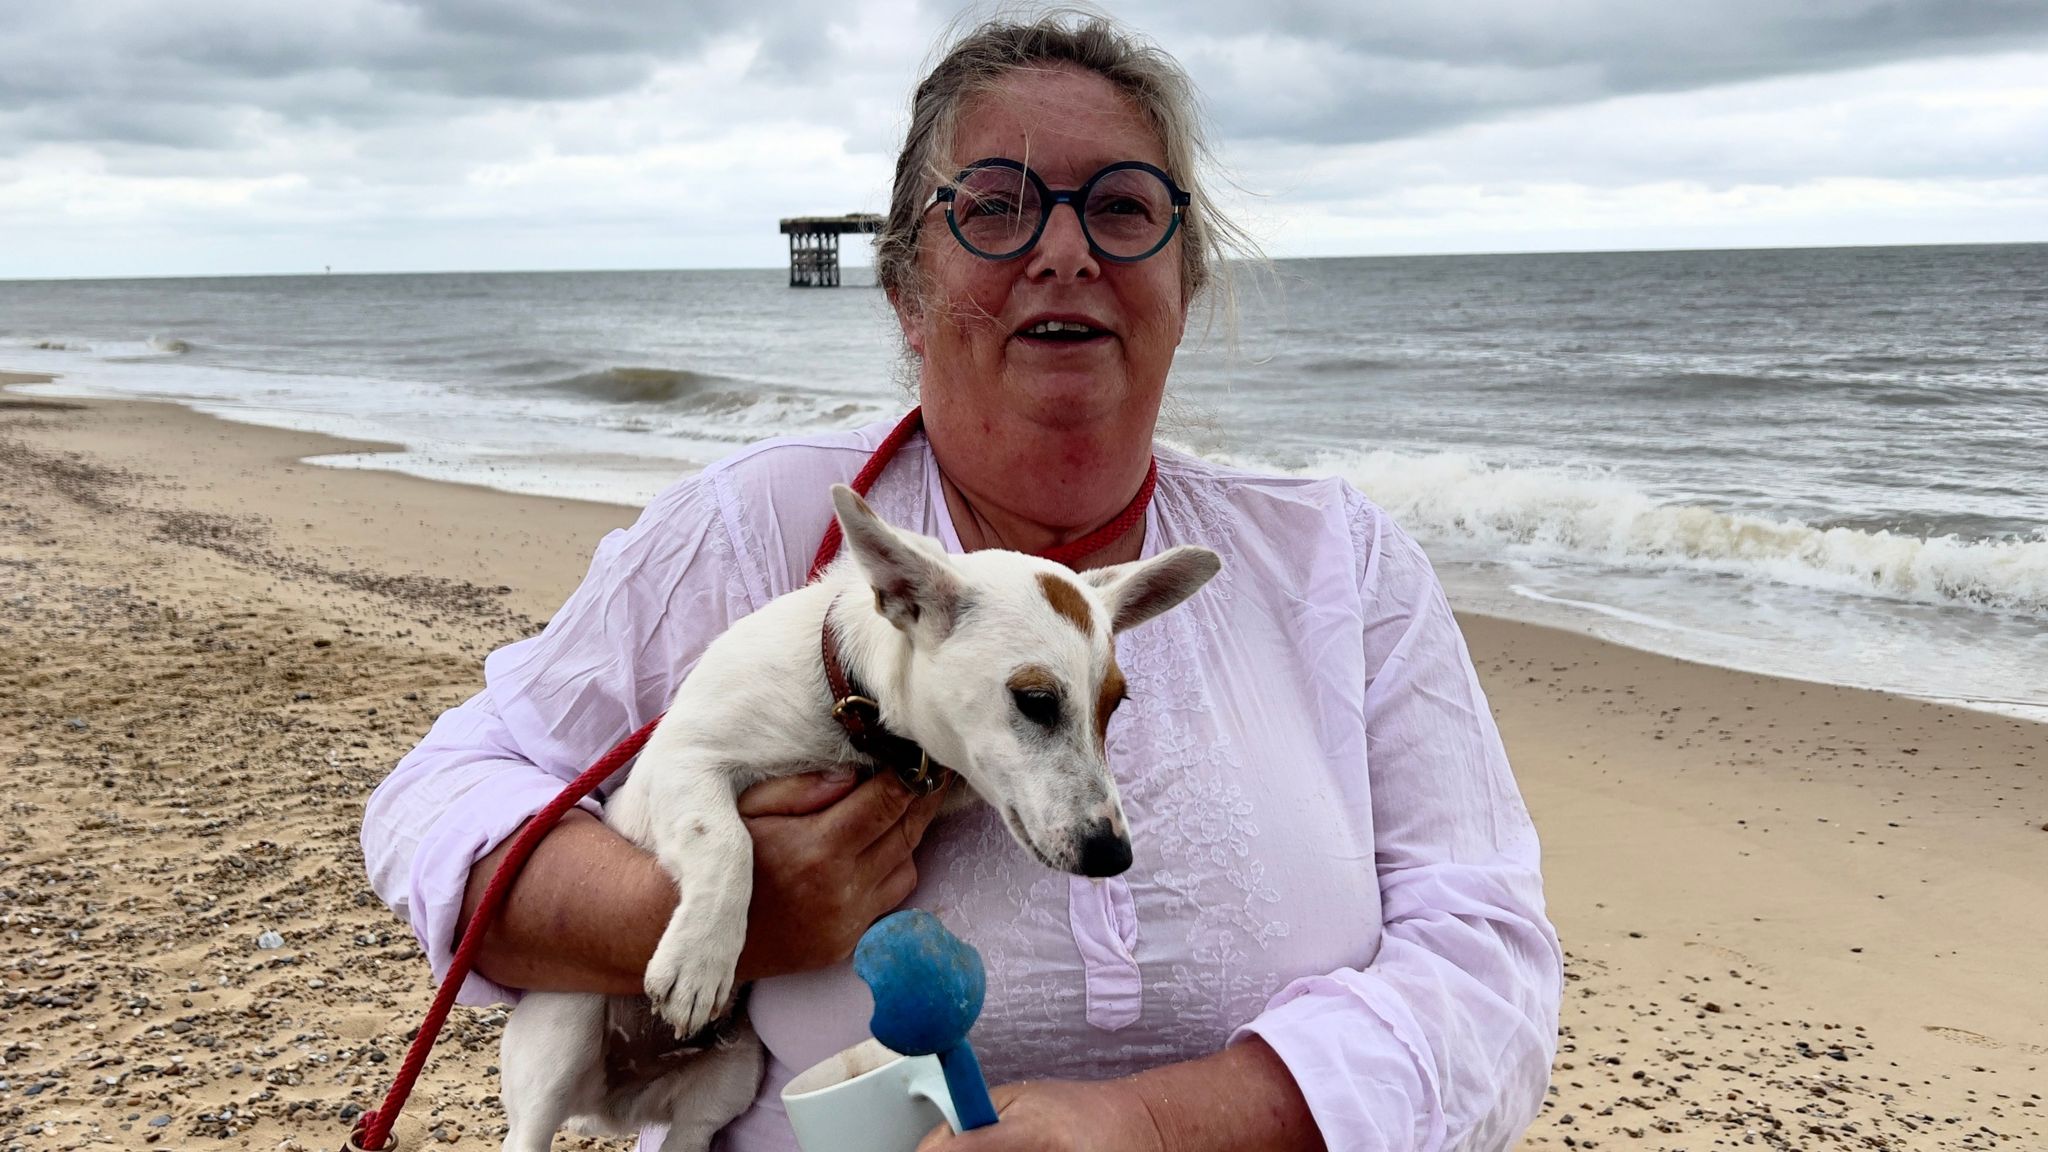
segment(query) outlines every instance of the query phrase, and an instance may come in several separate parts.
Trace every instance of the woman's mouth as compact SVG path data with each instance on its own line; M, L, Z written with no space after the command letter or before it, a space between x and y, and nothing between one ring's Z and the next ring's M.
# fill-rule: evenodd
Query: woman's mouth
M1112 333L1107 330L1081 321L1069 320L1045 320L1025 327L1017 332L1017 338L1029 342L1050 345L1071 345L1109 339Z

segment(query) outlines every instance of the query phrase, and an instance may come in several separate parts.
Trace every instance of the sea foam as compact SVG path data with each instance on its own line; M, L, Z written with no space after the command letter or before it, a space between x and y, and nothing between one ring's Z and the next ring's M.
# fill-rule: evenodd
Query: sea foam
M1779 583L1925 603L1957 605L2029 615L2048 615L2048 532L2029 538L1975 540L1827 526L1664 501L1612 473L1496 466L1465 453L1412 454L1378 451L1328 459L1306 472L1343 474L1417 536L1469 540L1493 552L1601 563L1621 568L1686 570L1763 579Z

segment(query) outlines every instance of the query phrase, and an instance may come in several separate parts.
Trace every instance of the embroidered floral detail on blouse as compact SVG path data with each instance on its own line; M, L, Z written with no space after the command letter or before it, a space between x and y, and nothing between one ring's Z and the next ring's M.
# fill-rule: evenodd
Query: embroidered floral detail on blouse
M1238 782L1255 769L1242 761L1198 661L1187 655L1198 651L1210 610L1198 599L1119 645L1119 658L1131 687L1131 700L1119 714L1112 755L1121 747L1147 750L1142 773L1119 774L1141 866L1151 865L1144 882L1134 881L1143 962L1161 949L1147 948L1146 911L1181 929L1182 947L1162 950L1183 956L1166 970L1149 967L1144 1015L1162 1037L1183 1045L1222 1044L1238 1022L1258 1012L1283 981L1251 952L1288 935L1289 925L1272 915L1281 899L1254 853L1253 841L1261 834L1253 803Z
M1217 605L1226 604L1235 599L1233 559L1225 543L1233 538L1234 525L1231 507L1217 484L1190 482L1176 474L1162 474L1155 491L1154 504L1161 506L1156 514L1162 521L1191 522L1199 527L1189 537L1204 542L1218 551L1223 561L1222 571L1205 586L1201 595ZM1210 615L1207 626L1214 629L1222 613Z
M1043 1077L1072 1054L1073 1043L1065 1022L1084 1014L1084 983L1073 978L1072 944L1065 945L1063 957L1042 955L1047 940L1068 940L1066 876L1031 863L1019 867L1019 850L999 815L985 806L976 806L933 826L922 859L946 861L943 871L923 885L938 893L956 893L975 904L969 915L956 916L947 907L933 909L942 920L965 925L966 939L981 953L987 984L985 1003L1004 1005L1002 1015L987 1014L980 1028L994 1043L980 1043L986 1072L1008 1078Z

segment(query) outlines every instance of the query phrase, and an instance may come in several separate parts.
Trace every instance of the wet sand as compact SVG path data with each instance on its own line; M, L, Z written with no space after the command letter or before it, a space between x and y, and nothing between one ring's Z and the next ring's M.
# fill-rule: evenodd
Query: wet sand
M581 576L595 542L634 511L298 462L363 445L226 423L163 404L58 402L0 392L0 760L11 769L0 838L0 1149L169 1146L336 1148L349 1115L380 1097L431 992L414 940L366 888L355 835L364 797L440 711L476 690L484 652L536 629ZM2048 727L1898 698L1701 667L1511 621L1465 617L1471 647L1545 841L1551 908L1570 955L1564 1031L1551 1102L1525 1148L2048 1148ZM459 1009L414 1098L420 1136L494 1148L501 1132L493 1064L500 1011Z

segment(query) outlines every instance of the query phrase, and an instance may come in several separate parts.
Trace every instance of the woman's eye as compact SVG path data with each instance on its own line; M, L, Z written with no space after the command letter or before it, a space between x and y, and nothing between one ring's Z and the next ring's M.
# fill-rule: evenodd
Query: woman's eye
M967 202L965 214L968 218L983 217L1008 217L1017 215L1017 208L1013 202L997 197L977 197Z
M1057 726L1060 716L1060 701L1055 693L1041 689L1012 690L1013 701L1018 711L1027 719L1038 725L1049 728Z

